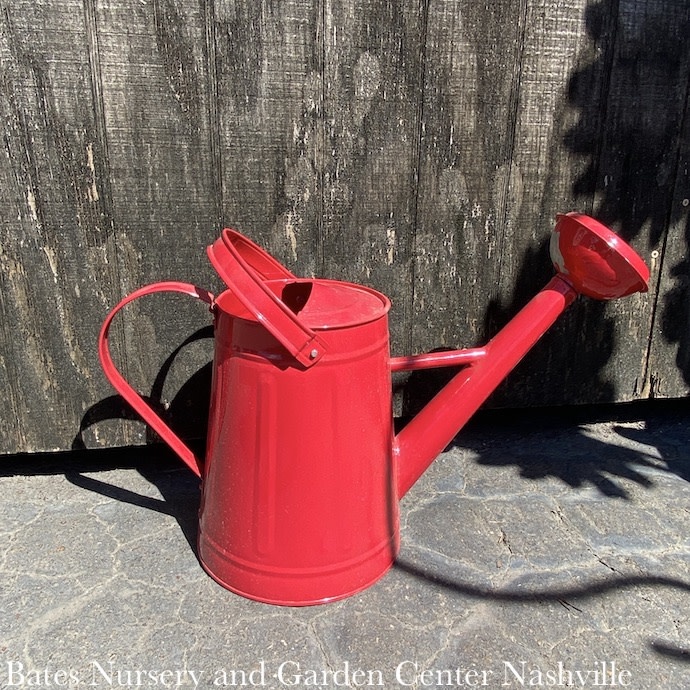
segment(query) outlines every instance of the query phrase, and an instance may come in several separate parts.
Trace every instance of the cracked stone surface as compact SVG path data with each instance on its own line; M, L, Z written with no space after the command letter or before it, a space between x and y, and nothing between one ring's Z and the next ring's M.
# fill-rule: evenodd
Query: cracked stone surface
M0 513L0 687L22 687L313 687L626 687L642 689L690 688L690 415L686 408L643 408L637 417L603 421L563 417L487 415L464 430L401 502L401 552L395 568L362 594L329 605L288 609L248 601L221 588L204 573L195 556L198 485L193 476L158 449L112 453L93 470L89 464L95 454L3 458L0 474L2 509Z

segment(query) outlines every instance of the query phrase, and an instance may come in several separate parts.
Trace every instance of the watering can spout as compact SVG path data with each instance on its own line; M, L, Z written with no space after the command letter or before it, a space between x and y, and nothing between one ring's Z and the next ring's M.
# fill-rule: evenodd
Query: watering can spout
M402 430L394 439L393 450L397 468L397 496L402 497L450 442L502 381L580 293L597 300L615 299L648 289L649 271L644 262L634 250L605 226L584 214L571 213L558 216L550 243L550 255L557 273L546 285L485 347L446 354L446 361L466 365ZM423 368L424 364L416 367L412 356L399 364L399 369Z

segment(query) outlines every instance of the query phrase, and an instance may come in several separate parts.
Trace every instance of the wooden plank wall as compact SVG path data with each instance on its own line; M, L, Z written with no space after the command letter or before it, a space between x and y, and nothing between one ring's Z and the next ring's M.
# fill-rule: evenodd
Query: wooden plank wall
M490 403L499 406L556 405L686 396L690 379L689 261L690 125L688 102L690 7L684 0L193 0L1 0L0 5L0 108L4 149L0 159L0 381L6 400L0 419L0 453L11 453L144 443L148 433L128 412L102 375L96 353L97 332L106 313L123 295L148 282L170 278L220 288L203 250L225 226L234 226L259 242L297 273L343 279L374 286L392 297L391 331L394 354L482 344L544 284L551 274L546 245L555 214L577 208L609 223L639 250L653 270L650 293L609 304L579 301L498 390ZM113 354L132 383L166 413L181 432L194 437L203 431L212 348L207 310L182 297L156 296L134 303L112 329ZM414 409L437 382L434 376L416 375L394 381L406 409Z

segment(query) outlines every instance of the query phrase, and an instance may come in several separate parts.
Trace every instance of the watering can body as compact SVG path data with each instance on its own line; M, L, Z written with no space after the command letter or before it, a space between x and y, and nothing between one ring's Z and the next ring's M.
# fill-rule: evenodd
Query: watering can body
M298 278L246 237L227 229L208 249L208 256L228 288L217 297L191 284L168 282L146 286L125 297L106 317L99 338L99 355L106 375L117 390L202 481L198 554L204 569L224 587L252 599L280 605L309 605L341 599L369 586L393 565L399 546L399 500L511 370L580 293L595 299L613 299L646 290L650 273L641 258L606 227L586 215L560 215L552 236L550 251L557 274L485 347L393 358L389 357L388 298L373 289L340 281ZM172 289L208 303L213 314L215 345L206 455L200 460L117 371L108 347L109 326L119 310L137 298ZM392 433L391 372L448 365L463 367L399 434Z
M392 565L398 548L398 512L391 453L392 442L388 329L388 299L372 290L336 281L270 281L268 285L279 294L288 286L303 285L310 289L309 301L299 315L304 323L318 334L325 353L317 365L303 369L281 343L246 311L230 289L215 300L215 349L208 439L204 464L198 547L200 560L210 575L224 586L247 597L278 604L297 605L320 603L352 594L370 585Z

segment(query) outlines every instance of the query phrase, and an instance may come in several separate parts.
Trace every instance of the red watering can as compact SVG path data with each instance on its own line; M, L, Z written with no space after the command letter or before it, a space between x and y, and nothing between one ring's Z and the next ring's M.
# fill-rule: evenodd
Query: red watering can
M220 585L249 598L280 605L310 605L336 600L360 591L379 579L393 564L399 548L398 502L508 373L580 293L596 299L610 299L648 290L649 271L640 257L605 226L588 216L572 213L558 217L549 248L557 274L485 347L396 358L389 357L388 298L373 289L340 281L298 278L244 236L227 229L208 250L209 258L229 288L217 297L191 284L167 282L144 286L121 301L104 321L99 340L99 354L106 375L121 395L202 480L198 553L203 567ZM121 308L138 297L167 290L186 293L209 304L214 318L215 349L206 456L199 459L125 380L113 365L108 346L109 325ZM391 372L448 365L466 365L396 437L392 429Z

